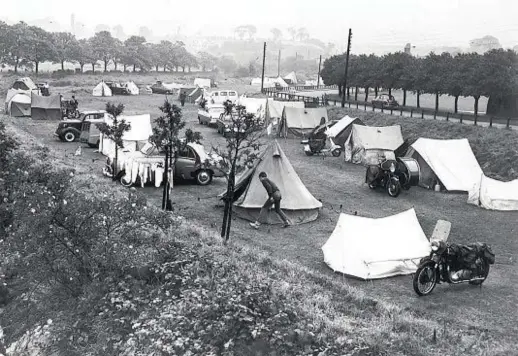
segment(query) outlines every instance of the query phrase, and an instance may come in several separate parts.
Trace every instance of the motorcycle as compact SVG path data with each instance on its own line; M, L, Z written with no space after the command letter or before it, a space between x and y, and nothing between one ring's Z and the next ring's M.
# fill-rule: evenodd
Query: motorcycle
M332 148L326 148L326 139L304 139L306 140L301 140L301 144L303 144L304 151L307 156L311 156L315 154L320 154L324 153L331 152L333 157L339 157L342 150L340 146L334 144Z
M401 157L396 160L383 158L383 160L377 165L368 165L366 173L366 182L371 190L381 187L387 190L388 195L395 198L400 194L402 189L409 190L412 185L417 185L419 181L419 166L416 160L405 157Z
M413 287L415 292L420 296L428 295L432 292L436 285L445 282L449 284L453 284L468 283L472 285L481 285L486 279L489 273L490 267L495 261L495 256L489 245L482 243L475 243L466 245L452 244L448 244L443 241L432 241L432 250L429 256L421 259L419 266L413 277Z

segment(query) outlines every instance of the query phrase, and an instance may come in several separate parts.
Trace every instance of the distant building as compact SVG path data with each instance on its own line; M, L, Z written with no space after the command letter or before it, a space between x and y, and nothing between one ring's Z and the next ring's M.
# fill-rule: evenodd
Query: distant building
M502 46L497 38L488 35L481 38L471 40L469 43L470 46L469 49L470 52L475 52L481 54L494 49L498 49L502 48Z
M410 43L407 43L404 48L404 53L411 55L411 49L412 47Z

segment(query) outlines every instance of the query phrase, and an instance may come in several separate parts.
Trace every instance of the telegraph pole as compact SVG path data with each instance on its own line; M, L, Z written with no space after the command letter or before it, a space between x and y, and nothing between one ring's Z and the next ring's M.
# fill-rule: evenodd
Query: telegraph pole
M322 55L320 55L319 60L319 67L318 71L317 84L317 89L319 89L320 81L321 64L322 59Z
M262 75L261 88L261 93L263 92L264 88L264 80L265 66L266 48L266 42L264 42L263 57Z
M348 68L349 62L350 49L351 45L352 31L353 30L349 29L348 39L348 43L346 55L345 71L344 80L344 85L342 94L342 98L341 107L345 107L345 99L347 83Z
M281 59L281 51L279 48L278 63L278 77L280 77L280 73Z

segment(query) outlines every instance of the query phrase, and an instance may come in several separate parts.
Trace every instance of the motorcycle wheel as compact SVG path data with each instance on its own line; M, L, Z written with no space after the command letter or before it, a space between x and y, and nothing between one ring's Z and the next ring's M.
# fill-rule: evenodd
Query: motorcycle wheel
M488 263L484 261L483 272L480 277L483 277L483 280L478 280L469 282L470 285L481 285L486 279L489 273L490 267Z
M386 189L389 196L396 198L400 193L401 191L401 185L399 181L393 178L391 178L387 183Z
M435 263L432 261L428 261L419 266L413 277L413 288L417 295L421 296L425 296L430 294L436 286L438 278L435 267Z
M339 157L341 153L341 150L339 149L335 149L331 152L333 157Z

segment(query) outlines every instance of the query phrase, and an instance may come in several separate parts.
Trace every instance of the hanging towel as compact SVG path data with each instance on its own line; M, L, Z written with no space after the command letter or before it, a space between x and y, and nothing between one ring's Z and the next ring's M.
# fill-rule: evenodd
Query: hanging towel
M155 187L159 188L161 184L163 179L164 173L164 168L162 167L157 167L155 170Z
M139 169L139 165L138 161L134 160L132 164L131 176L131 180L132 184L135 184L136 181L138 176Z
M145 169L144 164L140 163L139 164L138 172L139 176L142 189L143 188L145 183L144 178L144 171Z

